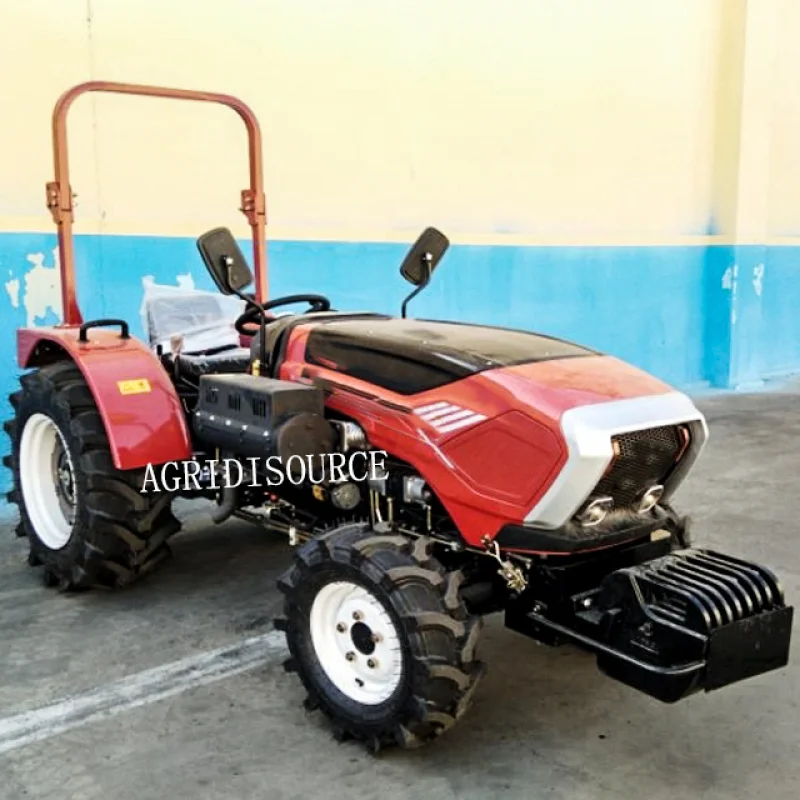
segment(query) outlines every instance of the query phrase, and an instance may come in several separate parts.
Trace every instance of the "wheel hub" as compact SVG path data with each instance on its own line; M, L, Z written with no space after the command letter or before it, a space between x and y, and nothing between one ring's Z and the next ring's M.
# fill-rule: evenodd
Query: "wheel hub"
M75 511L74 478L72 463L60 432L56 434L52 457L52 469L53 481L59 505L66 521L69 525L73 524Z
M57 488L61 495L70 505L74 505L74 477L72 467L67 453L63 446L60 437L56 446L56 451L57 455L56 462Z
M371 628L363 622L356 622L350 630L350 633L353 644L359 652L365 655L371 655L375 649L375 642L373 639L374 634Z
M375 705L388 700L401 684L403 673L403 650L398 631L390 615L379 599L363 587L347 581L340 581L323 586L313 603L310 616L310 629L313 646L319 663L337 689L353 700L369 705Z

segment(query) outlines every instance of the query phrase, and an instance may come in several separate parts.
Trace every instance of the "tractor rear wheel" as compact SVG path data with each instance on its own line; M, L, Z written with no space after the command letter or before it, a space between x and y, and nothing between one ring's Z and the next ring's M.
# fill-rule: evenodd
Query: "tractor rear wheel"
M295 564L277 583L285 596L284 617L276 621L276 628L285 631L291 658L286 663L287 670L297 672L308 693L306 709L319 709L331 720L336 738L361 740L374 752L389 746L417 748L449 730L468 709L485 667L474 656L482 619L469 616L459 594L462 573L448 572L431 556L431 540L377 534L369 525L353 522L310 541L295 551Z
M145 470L121 471L114 466L105 428L90 389L78 367L72 362L58 362L21 376L21 390L9 397L16 417L3 425L12 442L12 454L4 458L4 464L12 470L14 486L7 499L19 506L20 520L16 534L28 537L30 545L29 565L44 567L44 583L65 589L114 588L129 584L169 555L166 540L181 528L171 511L172 494L165 492L142 493Z

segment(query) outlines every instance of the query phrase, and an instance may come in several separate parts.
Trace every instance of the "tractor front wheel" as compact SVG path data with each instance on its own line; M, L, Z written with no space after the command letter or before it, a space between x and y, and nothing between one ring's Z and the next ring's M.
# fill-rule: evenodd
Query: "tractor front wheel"
M21 390L10 396L16 417L5 425L13 450L3 461L13 472L14 486L7 499L19 506L20 518L17 533L30 539L29 565L43 566L45 584L66 589L109 588L127 585L161 561L169 552L165 541L181 527L171 512L172 497L168 492L142 493L145 470L121 471L114 466L104 425L90 389L78 367L73 362L58 362L21 376Z
M469 616L459 594L461 572L448 572L431 556L431 540L378 534L366 524L348 524L306 543L295 552L295 564L277 583L285 596L284 617L276 621L276 627L285 631L290 654L286 669L297 672L308 693L306 709L319 709L331 720L336 738L361 740L374 752L388 746L415 748L445 733L467 710L485 667L474 656L482 619Z

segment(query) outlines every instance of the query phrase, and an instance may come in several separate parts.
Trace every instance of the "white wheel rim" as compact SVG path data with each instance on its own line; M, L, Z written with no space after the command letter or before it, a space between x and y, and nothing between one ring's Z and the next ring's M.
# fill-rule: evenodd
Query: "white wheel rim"
M27 514L39 539L50 549L59 550L66 546L71 536L74 523L74 499L71 515L69 507L69 494L65 489L65 483L69 483L74 498L75 486L75 473L70 454L60 431L51 418L40 413L31 416L26 422L21 436L19 473L21 488Z
M364 588L351 582L341 581L325 585L316 596L310 612L310 633L317 659L330 680L346 697L366 705L377 705L391 697L401 683L403 672L403 658L401 642L396 627L384 606L376 597Z

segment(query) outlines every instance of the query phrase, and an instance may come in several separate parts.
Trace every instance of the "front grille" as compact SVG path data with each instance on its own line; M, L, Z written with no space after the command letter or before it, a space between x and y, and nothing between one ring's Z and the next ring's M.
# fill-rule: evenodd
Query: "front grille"
M592 496L607 496L613 499L615 509L632 507L647 489L654 485L662 484L680 456L686 442L685 435L679 426L667 426L621 434L611 438L616 456L610 471L600 480Z

